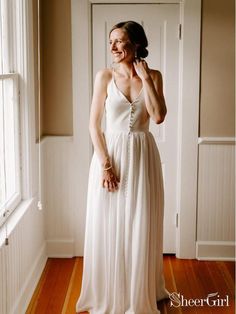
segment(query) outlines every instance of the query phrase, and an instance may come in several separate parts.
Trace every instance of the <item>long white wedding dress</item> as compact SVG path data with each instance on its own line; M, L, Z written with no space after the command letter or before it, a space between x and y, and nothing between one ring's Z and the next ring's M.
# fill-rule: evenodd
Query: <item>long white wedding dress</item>
M108 85L107 96L105 104L106 126L104 133L109 154L117 174L120 179L119 189L115 192L109 192L101 185L102 169L95 151L90 166L88 190L83 275L81 293L76 305L76 312L87 311L91 314L149 314L160 313L157 307L157 301L168 297L168 292L165 288L165 282L163 274L163 218L164 196L162 170L159 152L153 136L149 131L149 120L146 113L143 91L142 89L136 99L131 104L117 87L113 77Z

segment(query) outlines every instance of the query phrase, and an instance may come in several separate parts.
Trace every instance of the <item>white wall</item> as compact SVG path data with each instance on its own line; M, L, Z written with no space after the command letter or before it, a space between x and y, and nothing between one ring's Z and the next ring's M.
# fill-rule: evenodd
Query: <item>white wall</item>
M198 196L197 219L197 258L202 259L225 260L234 260L235 222L235 161L235 146L234 141L226 138L219 139L215 138L210 138L199 145L199 159L198 182Z
M75 150L75 144L72 137L61 137L49 136L44 138L42 146L42 172L43 174L42 183L44 194L45 220L46 231L47 253L49 257L71 257L75 255L74 247L75 243L75 229L83 231L83 220L79 221L75 221L75 211L83 213L86 212L84 208L79 207L79 192L83 187L79 185L79 179L81 175L77 169L78 165L78 159ZM81 232L81 249L84 237L83 236L83 232ZM86 186L87 182L84 182L84 186ZM79 252L82 256L82 251Z

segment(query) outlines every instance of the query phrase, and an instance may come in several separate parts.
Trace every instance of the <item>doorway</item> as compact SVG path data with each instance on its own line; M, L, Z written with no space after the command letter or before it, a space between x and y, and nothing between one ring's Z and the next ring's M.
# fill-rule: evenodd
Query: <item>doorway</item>
M100 65L93 59L93 49L99 47L93 31L92 21L94 17L93 8L112 5L113 11L117 11L117 7L126 7L126 12L121 11L119 20L127 19L128 5L135 7L141 5L145 6L154 5L161 10L168 7L175 7L174 12L173 22L168 21L168 15L173 13L167 13L167 20L161 17L155 35L152 31L153 25L149 24L150 16L144 19L146 9L142 11L142 15L128 17L143 23L149 39L149 49L150 55L148 61L150 67L159 69L163 74L166 99L168 110L168 120L161 126L151 125L151 130L155 137L162 157L166 191L165 196L167 204L171 209L170 213L171 217L167 223L170 227L165 227L165 252L176 252L176 257L191 258L196 257L196 211L197 189L197 171L199 90L200 40L201 0L172 1L164 0L145 1L145 5L142 1L122 1L117 6L117 1L83 0L72 0L72 43L74 118L74 141L77 148L84 155L78 155L77 161L80 165L82 176L86 173L91 155L91 146L88 131L88 123L94 73L100 68L110 65L104 41L110 26L117 22L117 17L114 21L106 14L107 25L107 31L98 27L97 31L104 37ZM76 226L75 231L75 249L76 255L83 255L83 234L85 222L86 202L86 196L83 192L79 192L80 202L80 208L75 211ZM172 176L172 185L174 179L174 186L168 189L167 181ZM173 145L168 145L170 136L176 139ZM179 39L179 24L182 24L182 37ZM168 31L173 33L173 40L168 40ZM171 55L173 51L178 51L178 54ZM169 48L173 43L174 49ZM90 61L93 60L93 67ZM174 160L170 159L174 156Z
M157 125L150 119L150 129L155 139L160 152L164 179L165 202L164 215L164 241L163 245L164 253L176 253L176 224L177 202L176 194L177 188L177 158L178 136L178 122L179 80L179 39L178 32L179 28L180 12L179 4L138 4L134 5L130 4L94 4L92 8L92 40L93 44L92 53L93 75L93 82L98 69L111 67L112 59L109 50L109 32L113 25L121 21L129 20L133 20L142 24L146 32L149 43L148 47L149 53L147 60L149 67L160 70L162 74L164 90L168 113L163 124Z

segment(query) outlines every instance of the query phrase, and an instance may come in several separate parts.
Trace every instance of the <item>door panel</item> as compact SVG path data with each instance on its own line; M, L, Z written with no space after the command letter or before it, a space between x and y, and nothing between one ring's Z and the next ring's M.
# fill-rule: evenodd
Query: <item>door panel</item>
M164 230L164 253L175 253L176 249L176 225L177 197L176 199L177 187L177 159L178 131L179 79L179 40L178 36L179 14L179 4L133 4L107 5L95 4L92 12L93 24L92 32L93 40L93 49L92 53L93 59L93 79L98 70L107 67L111 67L112 59L109 49L109 32L113 25L121 21L130 20L134 20L142 24L148 37L149 45L148 47L149 55L146 59L150 68L159 69L163 76L163 84L168 113L163 124L158 125L151 121L150 126L150 130L153 134L157 143L160 152L164 177L165 201Z

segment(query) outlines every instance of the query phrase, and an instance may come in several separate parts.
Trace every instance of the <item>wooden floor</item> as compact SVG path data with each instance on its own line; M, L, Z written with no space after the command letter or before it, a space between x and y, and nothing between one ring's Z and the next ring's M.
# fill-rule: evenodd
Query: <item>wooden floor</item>
M212 307L208 306L201 307L191 306L185 306L173 307L170 300L166 300L158 302L158 307L162 314L171 313L202 313L206 314L211 313L234 313L234 262L199 261L195 260L177 259L172 255L164 255L164 269L166 285L169 292L177 292L181 294L184 299L205 299L208 294L218 292L219 297L213 297L219 300L229 296L229 306L216 306ZM26 313L51 314L75 314L75 305L80 293L83 265L83 259L79 257L68 259L48 259L46 266L31 301Z

